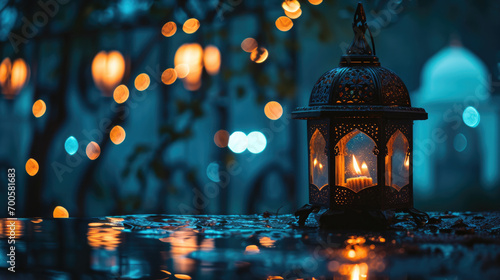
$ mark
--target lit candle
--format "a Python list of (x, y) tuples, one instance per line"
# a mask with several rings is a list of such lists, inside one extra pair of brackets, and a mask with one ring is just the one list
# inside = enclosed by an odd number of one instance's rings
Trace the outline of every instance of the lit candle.
[(367, 165), (363, 161), (362, 168), (360, 169), (358, 164), (354, 155), (353, 156), (353, 167), (356, 174), (356, 177), (350, 178), (347, 179), (347, 187), (355, 192), (357, 192), (363, 189), (372, 185), (373, 181), (369, 174), (369, 171)]
[(361, 172), (363, 176), (371, 177), (370, 176), (369, 172), (366, 162), (363, 162), (361, 168)]

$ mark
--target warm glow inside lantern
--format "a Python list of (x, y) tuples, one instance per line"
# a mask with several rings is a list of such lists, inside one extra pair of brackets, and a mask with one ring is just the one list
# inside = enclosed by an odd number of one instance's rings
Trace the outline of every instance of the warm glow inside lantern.
[(295, 119), (307, 119), (307, 136), (309, 148), (309, 214), (312, 208), (325, 207), (337, 210), (355, 209), (378, 210), (390, 209), (403, 210), (413, 208), (412, 161), (413, 120), (427, 120), (427, 114), (424, 109), (411, 107), (409, 94), (403, 82), (394, 72), (381, 66), (376, 56), (372, 38), (373, 51), (364, 37), (368, 28), (362, 5), (359, 3), (354, 19), (353, 26), (355, 37), (338, 67), (326, 72), (317, 82), (312, 91), (308, 107), (297, 108), (292, 114)]

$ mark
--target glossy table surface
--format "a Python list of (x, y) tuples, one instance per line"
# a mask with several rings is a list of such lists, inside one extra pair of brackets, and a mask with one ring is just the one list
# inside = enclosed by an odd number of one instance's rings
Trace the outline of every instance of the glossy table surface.
[[(17, 219), (14, 233), (8, 228), (12, 221), (1, 218), (0, 259), (0, 279), (314, 279), (394, 279), (500, 279), (500, 216), (498, 212), (466, 213), (434, 213), (428, 224), (419, 228), (406, 215), (398, 215), (399, 221), (388, 230), (378, 231), (320, 230), (313, 216), (309, 218), (304, 228), (298, 228), (296, 219), (291, 215), (284, 215), (265, 217), (261, 215), (245, 215), (217, 216), (141, 215), (89, 218), (49, 219)], [(15, 235), (15, 272), (8, 271), (9, 237)]]

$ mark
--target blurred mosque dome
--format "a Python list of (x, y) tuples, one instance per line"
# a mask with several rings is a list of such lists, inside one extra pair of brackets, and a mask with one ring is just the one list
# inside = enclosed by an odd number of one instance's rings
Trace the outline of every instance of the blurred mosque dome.
[(489, 87), (488, 70), (484, 63), (474, 54), (459, 44), (456, 43), (444, 48), (429, 59), (423, 67), (422, 76), (422, 82), (420, 90), (420, 95), (418, 98), (419, 104), (458, 102), (462, 102), (467, 98), (473, 96), (479, 97), (480, 101), (489, 98)]
[[(466, 201), (465, 189), (481, 187), (488, 190), (498, 185), (500, 178), (498, 171), (500, 164), (500, 131), (499, 127), (500, 115), (500, 99), (494, 95), (490, 95), (490, 81), (489, 72), (485, 64), (474, 54), (459, 43), (452, 41), (450, 45), (442, 49), (432, 56), (424, 65), (421, 76), (421, 86), (414, 94), (414, 104), (427, 110), (429, 117), (425, 124), (416, 124), (414, 128), (414, 135), (416, 146), (414, 150), (414, 180), (415, 190), (421, 194), (428, 195), (432, 194), (437, 198), (436, 205), (442, 205), (441, 199), (450, 195), (461, 196)], [(420, 159), (420, 163), (415, 159)]]

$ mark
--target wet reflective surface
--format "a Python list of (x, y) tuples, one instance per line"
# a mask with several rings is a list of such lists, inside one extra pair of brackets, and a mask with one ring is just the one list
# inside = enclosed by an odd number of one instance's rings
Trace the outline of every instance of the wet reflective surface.
[[(403, 215), (399, 217), (401, 221), (390, 230), (379, 232), (343, 231), (329, 231), (319, 230), (314, 219), (309, 217), (307, 228), (298, 228), (295, 218), (290, 215), (273, 216), (266, 218), (257, 215), (243, 216), (197, 216), (145, 215), (80, 219), (21, 219), (14, 222), (16, 226), (14, 233), (9, 230), (10, 220), (1, 219), (0, 260), (0, 279), (496, 279), (500, 273), (500, 232), (499, 213), (430, 213), (433, 218), (424, 228), (418, 228)], [(8, 244), (10, 236), (15, 236), (15, 273), (9, 272), (8, 255), (12, 244)]]

